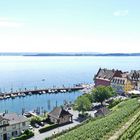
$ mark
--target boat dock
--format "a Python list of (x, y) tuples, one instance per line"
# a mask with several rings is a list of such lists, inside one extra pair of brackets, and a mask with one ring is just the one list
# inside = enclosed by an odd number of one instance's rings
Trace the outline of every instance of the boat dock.
[(30, 96), (36, 94), (40, 94), (38, 95), (45, 94), (50, 94), (54, 93), (52, 94), (62, 93), (71, 92), (81, 90), (83, 90), (85, 87), (81, 85), (77, 85), (79, 86), (70, 87), (66, 87), (54, 88), (38, 89), (30, 90), (18, 91), (20, 92), (16, 91), (18, 92), (3, 93), (0, 94), (0, 100), (11, 98), (14, 99), (16, 97), (24, 97), (28, 95)]

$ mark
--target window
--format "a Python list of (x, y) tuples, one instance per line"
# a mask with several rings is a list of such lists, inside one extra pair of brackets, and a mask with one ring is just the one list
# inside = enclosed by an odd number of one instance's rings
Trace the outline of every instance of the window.
[(3, 125), (6, 124), (5, 120), (4, 122), (3, 120)]
[(13, 131), (12, 134), (12, 136), (16, 136), (17, 135), (17, 131)]
[(3, 127), (3, 131), (6, 131), (6, 127)]
[(22, 126), (25, 126), (25, 122), (22, 122)]
[(16, 129), (16, 125), (13, 125), (12, 128), (15, 129)]

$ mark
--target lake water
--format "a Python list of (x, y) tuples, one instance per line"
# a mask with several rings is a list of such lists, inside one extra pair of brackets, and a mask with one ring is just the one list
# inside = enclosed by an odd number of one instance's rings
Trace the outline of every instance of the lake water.
[[(116, 69), (120, 69), (124, 71), (129, 71), (133, 69), (140, 70), (140, 57), (21, 57), (23, 56), (14, 57), (0, 56), (0, 91), (3, 92), (10, 91), (12, 87), (14, 91), (21, 89), (27, 88), (28, 89), (32, 89), (37, 86), (39, 88), (44, 88), (56, 86), (59, 87), (63, 85), (68, 86), (72, 86), (73, 84), (84, 83), (93, 83), (93, 77), (101, 66), (103, 68)], [(52, 110), (55, 105), (62, 105), (64, 102), (64, 100), (73, 102), (78, 96), (82, 94), (81, 92), (69, 93), (38, 95), (29, 96), (22, 98), (17, 98), (13, 100), (12, 99), (4, 100), (0, 100), (0, 112), (5, 110), (9, 110), (9, 112), (14, 112), (21, 113), (21, 109), (23, 108), (27, 111), (35, 109), (38, 107), (43, 108), (48, 111)]]

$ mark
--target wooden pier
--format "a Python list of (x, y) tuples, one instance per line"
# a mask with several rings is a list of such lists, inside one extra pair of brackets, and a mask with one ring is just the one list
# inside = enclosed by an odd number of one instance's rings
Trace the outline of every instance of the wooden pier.
[(5, 93), (1, 93), (0, 96), (0, 100), (11, 98), (14, 99), (16, 97), (24, 97), (28, 95), (31, 95), (29, 96), (36, 94), (41, 94), (39, 95), (44, 94), (50, 94), (55, 93), (53, 94), (62, 93), (70, 92), (74, 91), (83, 90), (84, 88), (81, 84), (80, 86), (68, 87), (53, 88), (40, 89), (30, 90), (19, 91), (15, 92)]

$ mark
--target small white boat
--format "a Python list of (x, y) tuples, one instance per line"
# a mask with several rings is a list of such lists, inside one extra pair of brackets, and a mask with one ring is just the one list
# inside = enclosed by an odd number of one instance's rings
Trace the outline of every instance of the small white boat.
[(45, 92), (47, 91), (42, 91), (43, 94), (47, 93)]
[(13, 99), (18, 95), (11, 94), (11, 98)]
[(27, 94), (31, 96), (32, 94), (32, 92), (30, 92)]
[(22, 93), (21, 96), (24, 97), (27, 95), (24, 93)]

